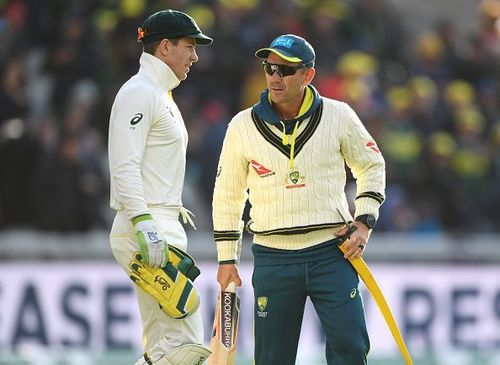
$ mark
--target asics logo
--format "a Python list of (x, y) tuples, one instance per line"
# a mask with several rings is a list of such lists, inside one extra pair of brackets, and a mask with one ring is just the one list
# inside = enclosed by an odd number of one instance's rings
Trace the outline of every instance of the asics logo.
[(135, 125), (139, 123), (142, 119), (143, 118), (143, 114), (141, 113), (136, 113), (132, 119), (131, 119), (130, 123), (131, 125)]

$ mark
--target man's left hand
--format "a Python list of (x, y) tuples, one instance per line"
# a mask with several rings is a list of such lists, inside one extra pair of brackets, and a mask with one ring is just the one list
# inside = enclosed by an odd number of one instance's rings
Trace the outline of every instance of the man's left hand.
[[(366, 248), (369, 239), (371, 234), (371, 231), (364, 223), (355, 221), (353, 225), (357, 227), (357, 230), (351, 234), (350, 238), (341, 245), (345, 248), (344, 254), (344, 258), (348, 259), (352, 259), (362, 257)], [(341, 236), (347, 232), (348, 227), (344, 226), (342, 229), (336, 232), (336, 236)]]
[(143, 262), (153, 268), (160, 268), (165, 266), (168, 261), (168, 247), (167, 243), (157, 228), (151, 214), (143, 214), (132, 219), (140, 250)]

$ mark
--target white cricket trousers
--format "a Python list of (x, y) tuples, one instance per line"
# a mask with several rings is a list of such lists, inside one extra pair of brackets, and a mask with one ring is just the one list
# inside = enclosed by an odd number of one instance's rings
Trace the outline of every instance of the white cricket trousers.
[[(140, 288), (136, 287), (136, 293), (142, 322), (143, 332), (142, 339), (144, 350), (153, 359), (161, 355), (169, 353), (173, 348), (186, 344), (204, 344), (203, 325), (200, 309), (185, 319), (174, 319), (165, 314), (160, 308), (158, 303), (155, 299)], [(110, 235), (110, 241), (113, 254), (116, 260), (127, 274), (131, 271), (128, 267), (134, 252), (140, 252), (133, 226), (124, 211), (118, 211), (115, 217)], [(183, 227), (179, 221), (179, 208), (149, 208), (158, 229), (169, 245), (173, 245), (186, 252), (187, 246), (187, 238)]]

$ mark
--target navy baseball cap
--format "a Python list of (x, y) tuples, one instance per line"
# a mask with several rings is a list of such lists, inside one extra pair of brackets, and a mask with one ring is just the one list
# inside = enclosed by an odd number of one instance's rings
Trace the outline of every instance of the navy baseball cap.
[(315, 62), (315, 52), (313, 48), (304, 38), (291, 34), (287, 34), (285, 35), (281, 35), (274, 39), (268, 48), (262, 48), (256, 51), (255, 55), (260, 58), (267, 58), (271, 51), (280, 57), (290, 62), (301, 62), (304, 66), (313, 67)]
[(138, 28), (138, 37), (137, 41), (144, 44), (166, 38), (175, 39), (186, 37), (190, 37), (195, 39), (197, 44), (203, 45), (207, 45), (213, 42), (213, 39), (203, 34), (193, 18), (185, 13), (179, 11), (167, 9), (165, 10), (159, 11), (149, 16), (144, 22), (142, 27)]

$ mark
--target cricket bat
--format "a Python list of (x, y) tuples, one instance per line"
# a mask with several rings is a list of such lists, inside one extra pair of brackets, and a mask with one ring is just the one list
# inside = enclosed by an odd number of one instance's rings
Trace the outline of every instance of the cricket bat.
[(212, 352), (208, 359), (208, 365), (234, 365), (236, 349), (238, 324), (239, 320), (240, 303), (240, 299), (236, 292), (236, 286), (234, 282), (230, 282), (227, 287), (218, 294), (217, 302), (215, 312), (212, 335), (210, 344), (210, 348)]

